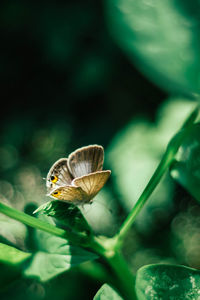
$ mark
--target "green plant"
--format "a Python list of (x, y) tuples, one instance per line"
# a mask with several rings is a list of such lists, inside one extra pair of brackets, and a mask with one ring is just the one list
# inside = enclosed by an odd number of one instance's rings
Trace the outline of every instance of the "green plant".
[[(81, 271), (81, 263), (88, 262), (84, 267), (92, 277), (104, 283), (93, 299), (137, 299), (141, 300), (160, 299), (200, 299), (199, 270), (176, 264), (145, 264), (134, 273), (125, 255), (125, 248), (132, 228), (151, 201), (157, 187), (166, 186), (166, 182), (162, 181), (163, 175), (167, 173), (185, 188), (196, 200), (200, 202), (200, 138), (199, 131), (200, 127), (198, 111), (200, 89), (199, 54), (200, 50), (199, 35), (200, 24), (199, 20), (200, 2), (196, 1), (177, 0), (171, 1), (139, 0), (106, 0), (105, 11), (108, 27), (114, 39), (130, 60), (149, 80), (169, 93), (171, 98), (171, 102), (175, 102), (177, 95), (187, 97), (187, 108), (193, 104), (193, 99), (197, 107), (190, 114), (178, 131), (174, 130), (172, 140), (166, 133), (169, 126), (174, 127), (169, 110), (166, 116), (166, 120), (153, 125), (146, 121), (133, 120), (125, 135), (126, 142), (121, 146), (123, 139), (119, 139), (119, 150), (121, 157), (113, 151), (111, 156), (118, 169), (115, 175), (118, 188), (121, 192), (121, 204), (128, 215), (111, 238), (96, 234), (79, 209), (59, 201), (48, 202), (36, 209), (37, 215), (33, 216), (8, 206), (5, 201), (0, 203), (0, 212), (14, 220), (19, 221), (22, 227), (19, 232), (15, 222), (11, 223), (3, 233), (0, 245), (0, 263), (2, 274), (0, 284), (1, 290), (19, 277), (44, 283), (75, 266)], [(18, 163), (18, 150), (22, 149), (21, 164), (25, 159), (28, 143), (33, 149), (29, 159), (33, 157), (45, 167), (58, 154), (64, 154), (72, 139), (74, 124), (82, 125), (82, 108), (81, 99), (105, 89), (116, 70), (115, 66), (118, 62), (118, 50), (106, 39), (104, 30), (97, 34), (91, 32), (94, 20), (91, 16), (91, 4), (87, 3), (87, 9), (74, 3), (65, 15), (65, 6), (62, 11), (55, 3), (46, 10), (42, 10), (38, 19), (38, 5), (35, 9), (39, 28), (40, 42), (36, 45), (38, 50), (43, 44), (42, 65), (45, 57), (53, 63), (52, 73), (46, 68), (43, 84), (47, 82), (47, 99), (53, 91), (57, 97), (58, 86), (49, 88), (53, 71), (57, 79), (57, 67), (60, 66), (60, 75), (64, 73), (62, 68), (69, 67), (69, 94), (61, 94), (63, 108), (66, 97), (70, 99), (62, 113), (59, 106), (56, 115), (52, 112), (46, 118), (51, 121), (47, 129), (38, 128), (30, 142), (30, 127), (33, 133), (36, 126), (34, 111), (32, 117), (14, 121), (4, 132), (4, 147), (0, 149), (2, 169), (9, 173), (11, 167), (15, 168)], [(159, 159), (160, 153), (164, 153), (155, 171), (138, 198), (131, 187), (137, 185), (130, 176), (134, 171), (129, 160), (134, 156), (130, 147), (133, 137), (138, 141), (131, 133), (135, 130), (145, 137), (143, 142), (150, 148), (154, 162)], [(130, 79), (131, 84), (130, 95), (126, 94), (126, 88), (118, 91), (118, 82), (124, 77), (122, 64), (120, 80), (116, 79), (109, 107), (116, 110), (116, 120), (119, 116), (127, 122), (121, 112), (121, 108), (132, 101), (134, 109), (138, 102), (138, 94), (134, 92), (139, 80)], [(9, 5), (4, 11), (4, 23), (6, 29), (9, 24), (15, 28), (17, 23), (19, 32), (24, 30), (22, 14), (28, 11), (25, 4), (20, 3), (15, 15), (13, 11), (13, 5)], [(21, 180), (25, 197), (29, 202), (42, 197), (29, 192), (30, 185), (24, 185), (31, 177), (29, 173), (21, 169), (22, 176), (13, 171), (14, 176)], [(97, 117), (93, 116), (91, 123), (87, 123), (85, 130), (95, 124), (93, 134), (96, 138), (96, 129), (103, 131), (96, 123), (102, 123), (102, 110)], [(75, 119), (72, 119), (68, 129), (65, 122), (66, 113), (69, 109), (68, 119), (74, 107), (73, 100), (80, 107)], [(31, 244), (30, 251), (22, 245), (28, 227), (29, 232), (26, 243)], [(123, 180), (117, 181), (125, 162), (128, 167), (123, 174)], [(35, 39), (35, 24), (31, 24), (32, 32), (30, 47)], [(86, 98), (84, 105), (90, 114), (91, 101)], [(78, 40), (84, 35), (85, 39), (81, 42), (86, 45), (84, 54)], [(29, 78), (25, 68), (25, 75), (22, 79), (23, 87), (25, 81), (29, 86)], [(178, 118), (182, 107), (176, 107), (174, 119)], [(157, 141), (163, 138), (162, 144), (168, 144), (165, 152)], [(110, 112), (108, 108), (106, 128), (110, 125)], [(7, 188), (0, 192), (3, 195), (11, 190), (7, 181)], [(166, 187), (156, 200), (168, 192)], [(51, 105), (45, 105), (41, 111), (47, 111)], [(56, 118), (61, 121), (52, 122), (52, 114)], [(11, 65), (14, 68), (20, 65), (18, 61)], [(95, 46), (90, 48), (93, 40), (97, 39)], [(15, 234), (21, 243), (15, 244)], [(37, 73), (33, 86), (39, 81)], [(31, 172), (38, 178), (38, 174), (35, 169)], [(8, 240), (6, 236), (13, 233), (12, 239)], [(57, 13), (54, 23), (52, 20), (56, 9)], [(145, 176), (141, 170), (136, 176)], [(39, 97), (37, 92), (38, 104), (44, 95)], [(33, 102), (35, 107), (35, 94), (33, 93)], [(198, 233), (192, 239), (199, 239)], [(123, 154), (128, 147), (129, 153)], [(103, 27), (100, 21), (98, 29)], [(9, 51), (7, 59), (10, 63)], [(14, 36), (18, 32), (14, 29)], [(148, 111), (148, 104), (144, 112)], [(115, 141), (111, 147), (115, 148)], [(129, 107), (124, 112), (129, 112)], [(166, 204), (165, 209), (170, 209)], [(80, 48), (80, 52), (75, 51)]]
[[(116, 299), (122, 297), (125, 299), (150, 299), (155, 295), (163, 296), (172, 284), (175, 288), (168, 295), (175, 295), (181, 291), (183, 296), (189, 295), (194, 298), (187, 299), (197, 299), (199, 289), (197, 281), (200, 275), (199, 271), (184, 267), (168, 265), (154, 265), (141, 268), (138, 272), (136, 278), (134, 278), (123, 256), (122, 251), (123, 245), (129, 231), (139, 213), (160, 181), (164, 173), (170, 169), (172, 174), (178, 174), (177, 179), (185, 185), (188, 190), (192, 189), (195, 195), (198, 195), (198, 181), (192, 181), (192, 187), (189, 180), (184, 180), (184, 178), (190, 177), (189, 172), (195, 175), (193, 171), (198, 165), (192, 164), (194, 155), (198, 155), (200, 152), (199, 128), (200, 124), (195, 122), (198, 115), (198, 108), (194, 109), (181, 128), (170, 141), (162, 158), (152, 177), (136, 203), (116, 234), (111, 238), (100, 236), (95, 236), (78, 208), (73, 208), (64, 203), (57, 201), (51, 201), (40, 207), (36, 212), (42, 212), (48, 216), (44, 216), (42, 220), (31, 216), (0, 203), (0, 212), (31, 227), (38, 229), (38, 246), (39, 250), (36, 254), (26, 253), (4, 244), (1, 244), (1, 261), (11, 265), (15, 264), (17, 268), (23, 270), (24, 276), (35, 276), (42, 281), (47, 280), (56, 275), (76, 265), (88, 260), (93, 260), (99, 258), (102, 263), (106, 277), (107, 283), (113, 286), (119, 295), (109, 287), (103, 287), (94, 298), (101, 299), (102, 295)], [(66, 225), (65, 229), (60, 228), (53, 223), (49, 216), (54, 217)], [(181, 154), (177, 155), (179, 148), (183, 148)], [(182, 289), (183, 283), (182, 276), (184, 279), (184, 289)]]

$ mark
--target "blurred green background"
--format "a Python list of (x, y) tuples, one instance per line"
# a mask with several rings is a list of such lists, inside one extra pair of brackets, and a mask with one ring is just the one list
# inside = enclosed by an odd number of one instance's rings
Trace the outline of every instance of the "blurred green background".
[[(3, 202), (31, 214), (35, 208), (49, 200), (45, 195), (46, 191), (44, 178), (52, 164), (61, 157), (67, 157), (69, 153), (79, 147), (91, 144), (102, 144), (105, 149), (105, 169), (112, 169), (112, 175), (108, 183), (96, 198), (93, 205), (85, 210), (85, 216), (97, 234), (103, 234), (110, 236), (115, 233), (124, 218), (134, 204), (157, 165), (168, 142), (192, 108), (194, 103), (185, 96), (192, 96), (199, 92), (199, 60), (198, 56), (199, 38), (195, 35), (199, 28), (198, 15), (199, 3), (195, 0), (193, 6), (185, 5), (185, 1), (170, 1), (167, 8), (156, 1), (139, 1), (118, 0), (115, 5), (112, 1), (22, 1), (1, 1), (0, 18), (1, 22), (0, 71), (1, 111), (0, 126), (0, 197)], [(152, 263), (167, 262), (183, 264), (200, 269), (199, 249), (200, 209), (196, 201), (168, 176), (167, 174), (137, 219), (124, 248), (124, 252), (134, 272), (141, 266)], [(1, 299), (52, 300), (77, 299), (81, 298), (92, 299), (101, 284), (101, 270), (89, 263), (84, 264), (45, 283), (41, 283), (36, 279), (25, 279), (20, 277), (16, 270), (0, 265)], [(34, 251), (34, 231), (0, 214), (0, 241), (26, 251)], [(155, 28), (159, 28), (159, 34), (155, 32)], [(176, 25), (171, 25), (171, 18)]]

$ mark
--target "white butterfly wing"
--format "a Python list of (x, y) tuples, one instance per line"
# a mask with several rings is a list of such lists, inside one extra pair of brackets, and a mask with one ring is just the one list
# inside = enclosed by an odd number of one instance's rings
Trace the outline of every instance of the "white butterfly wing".
[(90, 145), (92, 146), (83, 147), (78, 149), (70, 154), (68, 158), (68, 167), (70, 171), (74, 178), (79, 177), (98, 171), (102, 170), (104, 158), (104, 151), (102, 146), (94, 145)]
[(71, 184), (73, 178), (69, 171), (67, 163), (67, 158), (62, 158), (58, 160), (57, 160), (50, 169), (47, 175), (46, 184), (48, 191), (50, 191), (53, 189), (60, 187), (60, 186), (69, 185)]

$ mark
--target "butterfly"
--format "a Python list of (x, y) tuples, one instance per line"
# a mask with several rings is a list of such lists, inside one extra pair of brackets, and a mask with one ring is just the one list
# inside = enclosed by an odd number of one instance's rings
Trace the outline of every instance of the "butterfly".
[(66, 158), (62, 158), (56, 161), (50, 169), (47, 175), (46, 183), (47, 189), (47, 195), (59, 200), (74, 204), (75, 205), (82, 205), (91, 203), (96, 195), (102, 188), (105, 184), (111, 174), (111, 170), (102, 170), (103, 166), (104, 156), (104, 150), (102, 146), (96, 145), (91, 145), (84, 147), (80, 148), (73, 152)]

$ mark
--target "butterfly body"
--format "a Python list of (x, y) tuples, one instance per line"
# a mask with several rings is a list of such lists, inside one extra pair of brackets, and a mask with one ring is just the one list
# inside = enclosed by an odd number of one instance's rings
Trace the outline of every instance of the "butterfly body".
[(92, 200), (105, 184), (109, 177), (111, 172), (110, 170), (102, 171), (104, 156), (104, 151), (102, 146), (94, 145), (90, 146), (84, 147), (78, 149), (70, 154), (68, 158), (62, 158), (55, 162), (48, 172), (46, 183), (48, 195), (56, 199), (67, 202), (72, 203), (75, 205), (81, 205), (93, 202)]

